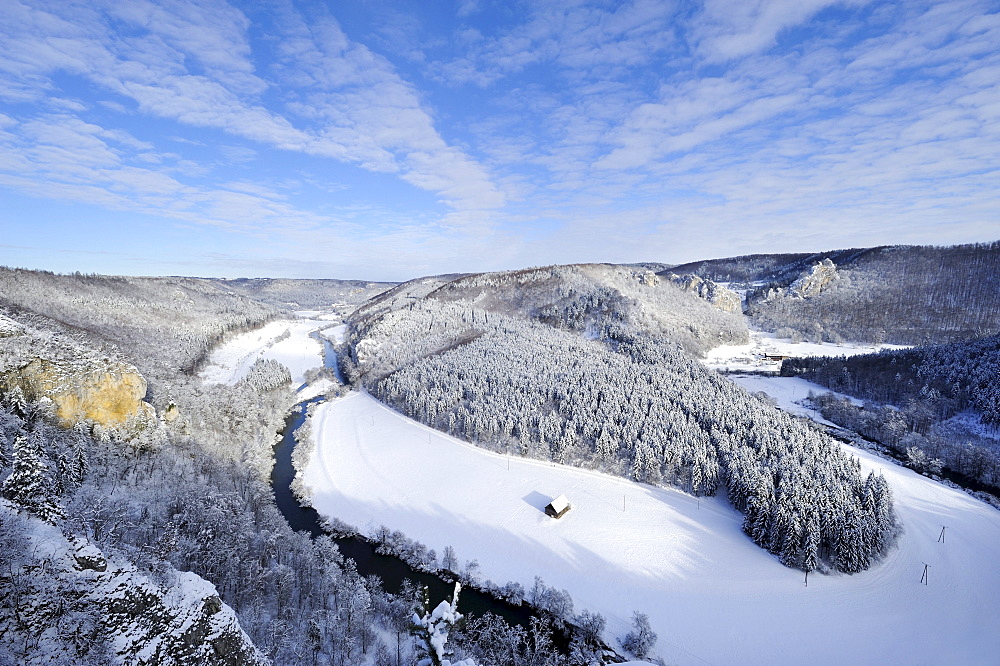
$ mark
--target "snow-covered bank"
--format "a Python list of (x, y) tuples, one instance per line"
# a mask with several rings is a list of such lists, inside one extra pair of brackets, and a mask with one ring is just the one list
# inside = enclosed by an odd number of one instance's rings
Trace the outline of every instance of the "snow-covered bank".
[[(990, 663), (1000, 650), (1000, 633), (995, 631), (995, 618), (1000, 610), (1000, 580), (993, 568), (1000, 551), (1000, 513), (967, 496), (860, 451), (853, 451), (864, 466), (883, 470), (894, 491), (905, 532), (885, 563), (854, 577), (812, 575), (806, 588), (801, 572), (785, 568), (741, 533), (742, 517), (722, 499), (697, 499), (673, 490), (654, 488), (591, 472), (494, 454), (455, 440), (395, 413), (365, 394), (356, 394), (318, 408), (313, 426), (317, 448), (303, 476), (319, 512), (368, 530), (382, 523), (440, 552), (450, 544), (462, 560), (477, 559), (484, 577), (502, 583), (512, 579), (529, 588), (535, 575), (573, 595), (577, 608), (602, 612), (609, 620), (609, 641), (626, 633), (633, 609), (647, 613), (660, 639), (655, 650), (671, 663)], [(560, 521), (544, 516), (544, 505), (563, 492), (574, 506)], [(924, 563), (930, 564), (930, 585), (920, 584)], [(943, 524), (948, 526), (945, 543), (937, 542)]]
[(311, 317), (274, 321), (260, 328), (239, 335), (221, 345), (211, 353), (208, 364), (199, 374), (205, 382), (233, 385), (242, 379), (257, 360), (273, 359), (286, 366), (291, 372), (293, 383), (297, 386), (303, 385), (307, 370), (323, 366), (323, 344), (312, 333), (333, 327), (332, 321), (316, 311), (298, 313)]
[(750, 343), (743, 345), (721, 345), (706, 352), (701, 362), (707, 367), (717, 370), (743, 372), (776, 372), (780, 370), (781, 360), (768, 360), (767, 355), (778, 357), (787, 356), (805, 357), (818, 356), (850, 356), (877, 352), (884, 348), (894, 349), (905, 348), (899, 345), (871, 345), (852, 343), (824, 343), (794, 342), (787, 338), (779, 338), (772, 333), (750, 330)]

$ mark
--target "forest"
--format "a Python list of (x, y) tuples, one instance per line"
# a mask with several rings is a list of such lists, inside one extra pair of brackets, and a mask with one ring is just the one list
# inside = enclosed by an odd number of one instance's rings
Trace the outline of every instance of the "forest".
[[(749, 290), (747, 317), (723, 311), (651, 271), (663, 265), (581, 265), (423, 278), (398, 285), (352, 281), (230, 280), (112, 277), (0, 268), (0, 374), (40, 357), (80, 365), (122, 362), (143, 374), (157, 419), (107, 428), (84, 422), (68, 429), (57, 426), (52, 404), (0, 389), (0, 664), (128, 663), (154, 644), (161, 665), (208, 660), (209, 643), (184, 640), (182, 604), (188, 571), (212, 583), (234, 624), (217, 630), (233, 663), (407, 665), (430, 655), (429, 639), (454, 609), (433, 610), (414, 585), (389, 594), (375, 577), (363, 577), (330, 538), (294, 532), (280, 515), (268, 482), (276, 437), (296, 399), (286, 366), (262, 360), (235, 387), (206, 384), (196, 374), (218, 342), (300, 309), (325, 308), (351, 313), (340, 360), (346, 380), (416, 420), (494, 451), (595, 469), (644, 483), (676, 487), (698, 497), (722, 492), (739, 512), (746, 535), (786, 566), (806, 571), (858, 573), (880, 561), (899, 534), (891, 492), (883, 477), (868, 473), (827, 434), (701, 366), (695, 358), (717, 345), (746, 343), (749, 324), (813, 339), (922, 343), (918, 348), (843, 359), (792, 359), (782, 371), (872, 401), (866, 408), (828, 394), (813, 398), (825, 416), (893, 449), (913, 467), (931, 475), (947, 468), (996, 487), (1000, 475), (996, 430), (1000, 425), (998, 243), (944, 248), (889, 247), (794, 255), (760, 255), (669, 268)], [(448, 626), (450, 658), (484, 665), (601, 664), (604, 617), (574, 610), (568, 595), (537, 580), (533, 589), (497, 588), (498, 596), (532, 604), (539, 616), (521, 628), (489, 614)], [(68, 550), (97, 548), (129, 595), (159, 610), (144, 614), (93, 587), (102, 576), (64, 566), (42, 536)], [(807, 299), (789, 288), (824, 258), (836, 266), (832, 279)], [(623, 646), (634, 655), (647, 652), (655, 638), (639, 612)], [(377, 544), (387, 552), (421, 553), (422, 546), (385, 527)], [(569, 645), (559, 637), (558, 625), (574, 627)]]
[(724, 484), (731, 502), (745, 514), (744, 531), (790, 567), (855, 572), (868, 568), (892, 544), (895, 526), (890, 489), (880, 477), (863, 478), (858, 467), (832, 439), (782, 413), (693, 361), (684, 350), (726, 335), (714, 315), (693, 318), (676, 330), (649, 305), (639, 317), (633, 304), (645, 290), (664, 289), (646, 302), (687, 299), (686, 307), (711, 309), (707, 303), (668, 284), (654, 285), (636, 275), (627, 296), (587, 269), (580, 271), (592, 280), (589, 288), (580, 280), (573, 292), (547, 282), (553, 270), (541, 269), (517, 274), (491, 274), (455, 281), (414, 299), (400, 297), (362, 308), (349, 321), (350, 354), (344, 356), (344, 375), (364, 384), (374, 395), (418, 421), (495, 450), (598, 469), (646, 483), (674, 485), (696, 495), (711, 495)]
[[(277, 307), (260, 303), (208, 281), (183, 278), (115, 278), (2, 269), (0, 275), (0, 365), (6, 370), (34, 357), (110, 358), (135, 365), (149, 381), (150, 399), (160, 416), (171, 405), (178, 417), (132, 428), (100, 428), (84, 423), (67, 430), (54, 425), (49, 404), (26, 401), (15, 393), (0, 395), (0, 649), (1, 664), (136, 664), (142, 651), (155, 648), (159, 664), (203, 663), (360, 664), (412, 664), (421, 642), (410, 633), (412, 614), (424, 608), (420, 591), (413, 587), (389, 595), (376, 578), (359, 576), (352, 560), (342, 557), (332, 539), (294, 532), (278, 511), (268, 482), (275, 440), (295, 399), (284, 366), (262, 361), (237, 386), (206, 385), (192, 372), (215, 341), (282, 314)], [(470, 620), (466, 634), (456, 629), (449, 642), (456, 655), (506, 653), (509, 657), (482, 664), (568, 663), (566, 650), (553, 647), (551, 624), (541, 620), (528, 630), (510, 626), (495, 616)], [(192, 643), (169, 621), (167, 602), (182, 595), (183, 572), (192, 571), (215, 585), (222, 602), (234, 610), (239, 623), (224, 642), (227, 658), (209, 651), (209, 643)], [(97, 594), (93, 572), (62, 568), (52, 550), (33, 546), (49, 524), (63, 534), (98, 548), (128, 591), (153, 611), (124, 610), (114, 595)], [(596, 655), (579, 638), (578, 654)], [(285, 285), (283, 297), (295, 290)]]
[(1000, 488), (1000, 336), (995, 335), (968, 341), (898, 350), (884, 350), (880, 353), (843, 358), (800, 358), (784, 360), (781, 372), (787, 376), (800, 376), (839, 392), (862, 398), (873, 403), (862, 408), (828, 395), (817, 399), (826, 418), (873, 439), (906, 456), (911, 466), (921, 471), (939, 472), (943, 466), (995, 488)]

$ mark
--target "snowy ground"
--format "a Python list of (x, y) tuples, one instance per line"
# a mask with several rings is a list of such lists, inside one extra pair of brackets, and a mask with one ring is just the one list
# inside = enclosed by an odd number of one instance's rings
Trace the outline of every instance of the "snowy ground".
[(275, 359), (290, 369), (294, 385), (301, 386), (304, 382), (304, 375), (310, 369), (323, 366), (323, 344), (312, 333), (332, 328), (332, 322), (325, 313), (317, 311), (304, 311), (297, 314), (299, 318), (272, 322), (260, 328), (239, 335), (213, 350), (207, 366), (200, 374), (205, 382), (233, 385), (243, 378), (257, 359)]
[[(366, 394), (356, 393), (318, 408), (313, 426), (317, 448), (305, 473), (305, 484), (314, 490), (313, 504), (320, 512), (367, 530), (382, 523), (440, 552), (450, 544), (462, 560), (477, 558), (484, 578), (500, 583), (516, 580), (529, 589), (535, 575), (573, 595), (577, 612), (585, 608), (606, 615), (610, 641), (626, 633), (632, 610), (646, 612), (659, 639), (655, 650), (671, 664), (845, 664), (905, 663), (914, 664), (994, 664), (1000, 651), (1000, 579), (995, 564), (1000, 556), (1000, 513), (961, 493), (861, 451), (852, 450), (866, 468), (882, 469), (891, 484), (905, 532), (885, 562), (870, 571), (853, 576), (813, 574), (805, 587), (802, 572), (785, 568), (741, 533), (741, 516), (722, 499), (699, 500), (674, 490), (654, 488), (591, 472), (489, 453), (427, 428), (392, 411)], [(544, 516), (544, 504), (563, 492), (567, 494), (574, 508), (559, 521)], [(930, 565), (928, 586), (920, 582), (925, 563)], [(948, 526), (944, 543), (937, 542), (943, 525)]]
[(723, 345), (707, 351), (701, 362), (707, 367), (725, 371), (763, 371), (776, 372), (780, 370), (781, 362), (764, 360), (765, 353), (800, 357), (823, 356), (850, 356), (876, 352), (884, 348), (897, 349), (904, 347), (897, 345), (869, 345), (854, 343), (835, 344), (831, 343), (794, 343), (789, 339), (778, 338), (772, 333), (750, 330), (750, 343), (743, 345)]
[(827, 387), (811, 382), (799, 377), (790, 377), (751, 375), (728, 375), (729, 379), (742, 386), (752, 393), (763, 392), (775, 400), (779, 408), (794, 415), (805, 416), (815, 421), (828, 425), (834, 425), (822, 417), (818, 411), (808, 406), (807, 401), (810, 392), (818, 395), (826, 393), (832, 393), (841, 398), (846, 398), (856, 405), (863, 405), (863, 401), (837, 392), (830, 391)]

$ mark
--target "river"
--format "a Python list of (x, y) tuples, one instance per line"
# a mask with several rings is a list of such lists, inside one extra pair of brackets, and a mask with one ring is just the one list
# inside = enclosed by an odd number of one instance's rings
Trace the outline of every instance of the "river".
[[(290, 488), (295, 472), (292, 463), (292, 453), (296, 444), (294, 433), (305, 421), (308, 406), (323, 401), (323, 396), (298, 403), (286, 418), (281, 440), (275, 447), (275, 462), (271, 476), (271, 483), (278, 508), (289, 524), (295, 531), (307, 531), (314, 537), (325, 533), (318, 513), (313, 508), (301, 506)], [(405, 579), (426, 586), (432, 606), (452, 595), (454, 584), (435, 575), (415, 570), (402, 560), (396, 557), (377, 553), (373, 544), (357, 537), (334, 537), (343, 556), (353, 559), (361, 576), (376, 575), (382, 580), (384, 589), (392, 593), (398, 593)], [(459, 600), (459, 611), (469, 616), (478, 616), (491, 612), (504, 618), (509, 623), (527, 627), (534, 613), (526, 606), (515, 606), (470, 587), (463, 587)], [(335, 352), (329, 342), (324, 339), (325, 365), (333, 369), (339, 377)]]

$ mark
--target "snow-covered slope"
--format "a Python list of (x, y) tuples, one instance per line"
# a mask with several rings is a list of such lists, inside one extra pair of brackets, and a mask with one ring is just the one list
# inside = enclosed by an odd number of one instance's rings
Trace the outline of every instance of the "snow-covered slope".
[[(864, 467), (883, 471), (892, 487), (905, 533), (884, 562), (856, 576), (811, 575), (805, 586), (802, 572), (789, 569), (752, 543), (741, 531), (741, 516), (723, 499), (697, 499), (674, 490), (655, 488), (588, 471), (493, 454), (461, 442), (405, 418), (366, 395), (357, 393), (318, 408), (313, 426), (316, 448), (303, 479), (313, 490), (313, 505), (322, 513), (368, 530), (382, 523), (440, 552), (450, 544), (462, 560), (477, 559), (484, 577), (501, 584), (512, 579), (529, 588), (535, 575), (573, 595), (577, 611), (586, 608), (608, 616), (608, 639), (624, 635), (633, 609), (647, 613), (659, 638), (655, 651), (672, 664), (994, 663), (1000, 647), (995, 618), (1000, 614), (1000, 578), (994, 568), (1000, 553), (1000, 513), (970, 497), (858, 450), (853, 451)], [(559, 521), (543, 515), (544, 505), (563, 492), (574, 507)], [(920, 583), (925, 563), (930, 565), (928, 585)], [(945, 541), (937, 541), (946, 524)]]
[[(804, 416), (818, 422), (830, 425), (834, 425), (822, 418), (818, 411), (806, 404), (810, 393), (817, 395), (831, 392), (827, 388), (798, 377), (788, 377), (753, 375), (730, 375), (730, 379), (753, 393), (763, 392), (773, 399), (778, 407), (784, 411), (797, 416)], [(834, 392), (838, 397), (848, 399), (860, 406), (863, 402), (849, 396)]]

